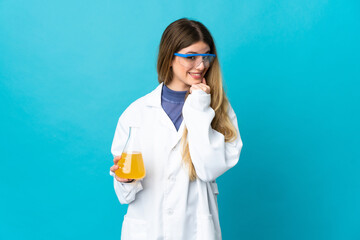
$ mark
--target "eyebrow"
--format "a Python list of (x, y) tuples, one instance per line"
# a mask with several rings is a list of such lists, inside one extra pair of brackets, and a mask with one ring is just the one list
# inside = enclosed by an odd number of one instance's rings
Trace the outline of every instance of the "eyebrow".
[[(187, 54), (198, 54), (198, 52), (197, 52), (190, 51), (190, 52), (185, 53)], [(208, 50), (205, 54), (211, 53), (210, 52), (210, 50)]]

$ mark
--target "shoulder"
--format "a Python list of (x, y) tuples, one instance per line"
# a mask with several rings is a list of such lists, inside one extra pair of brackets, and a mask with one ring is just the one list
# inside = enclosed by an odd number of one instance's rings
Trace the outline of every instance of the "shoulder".
[(143, 96), (139, 98), (130, 104), (129, 107), (124, 111), (136, 111), (142, 108), (149, 106), (154, 106), (160, 104), (161, 104), (161, 92), (162, 84), (159, 84), (155, 89)]
[(124, 112), (135, 111), (140, 108), (144, 107), (146, 104), (146, 99), (148, 95), (147, 93), (146, 95), (139, 98), (133, 102), (128, 106)]
[(138, 119), (141, 115), (146, 104), (146, 95), (142, 97), (141, 97), (130, 104), (121, 115), (120, 117), (120, 121), (121, 120), (127, 121), (125, 120), (133, 121), (133, 119)]
[(147, 94), (139, 98), (130, 104), (121, 115), (119, 119), (131, 119), (129, 120), (133, 121), (136, 119), (141, 119), (143, 113), (145, 109), (153, 104), (156, 104), (153, 102), (160, 101), (161, 97), (161, 84), (154, 89), (154, 90)]

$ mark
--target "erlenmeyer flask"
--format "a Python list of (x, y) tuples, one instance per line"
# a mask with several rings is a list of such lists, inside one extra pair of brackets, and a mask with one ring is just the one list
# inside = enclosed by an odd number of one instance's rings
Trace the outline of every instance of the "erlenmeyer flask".
[(141, 179), (145, 177), (145, 169), (141, 151), (140, 146), (139, 132), (140, 128), (138, 127), (130, 127), (129, 132), (129, 136), (125, 145), (121, 158), (118, 162), (119, 169), (115, 171), (115, 174), (121, 178), (134, 179)]

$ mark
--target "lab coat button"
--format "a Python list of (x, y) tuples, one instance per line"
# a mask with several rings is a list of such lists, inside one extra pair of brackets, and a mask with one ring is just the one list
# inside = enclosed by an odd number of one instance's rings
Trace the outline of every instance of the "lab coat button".
[(172, 209), (168, 209), (167, 211), (168, 215), (172, 215), (173, 214), (173, 210)]
[(172, 176), (170, 176), (169, 179), (171, 182), (175, 182), (176, 181), (176, 177)]

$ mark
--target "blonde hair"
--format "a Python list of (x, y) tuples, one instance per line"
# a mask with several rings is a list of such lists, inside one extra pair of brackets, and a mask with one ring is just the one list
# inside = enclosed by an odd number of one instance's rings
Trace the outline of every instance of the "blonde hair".
[[(173, 78), (173, 74), (171, 64), (174, 58), (174, 53), (197, 42), (202, 41), (206, 43), (210, 48), (210, 53), (217, 54), (214, 41), (208, 29), (201, 23), (197, 21), (182, 18), (172, 23), (165, 29), (160, 42), (157, 65), (158, 79), (159, 83), (169, 84)], [(218, 58), (216, 58), (204, 76), (211, 91), (211, 107), (215, 112), (215, 116), (211, 123), (211, 127), (225, 136), (225, 142), (227, 142), (235, 140), (237, 135), (236, 129), (232, 123), (228, 115), (229, 102), (228, 101), (224, 91), (220, 67)], [(191, 181), (194, 181), (197, 177), (195, 169), (192, 162), (189, 149), (189, 145), (187, 137), (188, 131), (186, 127), (185, 127), (181, 141), (182, 149), (182, 162), (188, 169), (189, 177)]]

